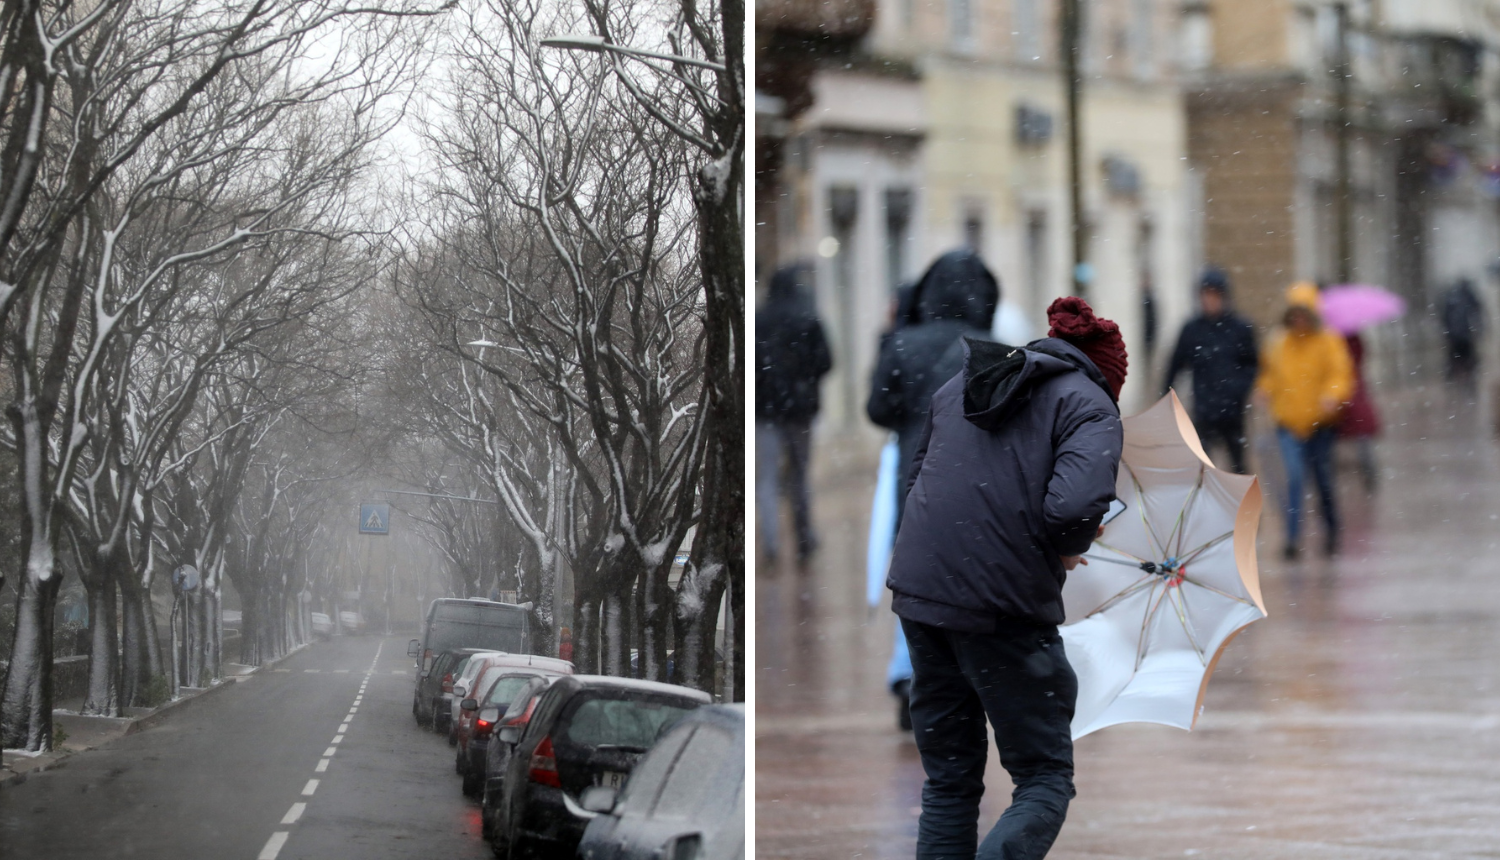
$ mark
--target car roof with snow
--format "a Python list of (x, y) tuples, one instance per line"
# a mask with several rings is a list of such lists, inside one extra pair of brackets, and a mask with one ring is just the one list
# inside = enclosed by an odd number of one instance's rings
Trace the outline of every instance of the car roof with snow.
[(570, 685), (575, 682), (578, 689), (586, 689), (615, 688), (682, 697), (696, 700), (706, 704), (712, 700), (707, 693), (683, 686), (651, 681), (613, 676), (595, 675), (573, 675), (564, 681)]

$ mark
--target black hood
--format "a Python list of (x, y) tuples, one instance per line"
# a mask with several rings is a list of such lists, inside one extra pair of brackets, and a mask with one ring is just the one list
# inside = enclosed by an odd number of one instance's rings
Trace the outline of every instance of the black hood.
[(1084, 354), (1071, 344), (1056, 338), (1046, 338), (1034, 341), (1023, 348), (965, 337), (963, 341), (965, 350), (964, 372), (964, 410), (966, 420), (987, 431), (995, 431), (1029, 400), (1032, 389), (1041, 382), (1066, 373), (1081, 372), (1109, 395), (1110, 389), (1102, 374)]
[(1000, 288), (997, 280), (974, 251), (958, 250), (943, 254), (930, 266), (916, 286), (919, 321), (960, 320), (969, 326), (989, 330), (1000, 297)]

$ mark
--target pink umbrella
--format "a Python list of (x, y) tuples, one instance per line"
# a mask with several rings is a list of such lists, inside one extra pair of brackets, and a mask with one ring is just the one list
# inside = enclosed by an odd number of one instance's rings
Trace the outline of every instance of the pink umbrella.
[(1406, 312), (1406, 301), (1399, 296), (1379, 286), (1360, 284), (1331, 285), (1320, 294), (1320, 311), (1325, 324), (1345, 335), (1353, 334), (1365, 328), (1399, 318)]

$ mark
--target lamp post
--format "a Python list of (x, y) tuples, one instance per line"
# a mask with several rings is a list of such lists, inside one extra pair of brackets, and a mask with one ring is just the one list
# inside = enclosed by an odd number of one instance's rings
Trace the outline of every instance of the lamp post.
[[(706, 156), (694, 175), (693, 198), (698, 219), (699, 263), (705, 294), (704, 423), (706, 446), (701, 484), (703, 493), (699, 524), (685, 576), (707, 576), (700, 586), (708, 598), (717, 602), (720, 587), (729, 587), (734, 618), (733, 688), (739, 696), (744, 689), (743, 625), (745, 548), (744, 427), (744, 250), (742, 194), (745, 137), (744, 98), (744, 0), (718, 0), (718, 33), (713, 35), (703, 21), (689, 22), (692, 36), (707, 55), (720, 54), (722, 62), (640, 50), (612, 43), (607, 35), (569, 35), (542, 40), (543, 47), (594, 52), (607, 56), (618, 79), (643, 110)], [(651, 96), (643, 91), (622, 65), (629, 58), (680, 84), (697, 110), (697, 128), (690, 128), (665, 113)], [(707, 690), (713, 685), (713, 629), (697, 639), (710, 644), (699, 653), (687, 653), (684, 625), (679, 625), (677, 666), (684, 683)], [(686, 75), (688, 68), (701, 68), (713, 73), (712, 91)], [(696, 14), (694, 4), (684, 4), (685, 14)], [(672, 63), (670, 70), (652, 60)]]

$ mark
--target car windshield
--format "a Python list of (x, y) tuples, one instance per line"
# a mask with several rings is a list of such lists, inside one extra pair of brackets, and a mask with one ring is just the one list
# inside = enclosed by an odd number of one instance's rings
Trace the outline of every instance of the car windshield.
[(494, 684), (485, 699), (484, 705), (500, 706), (502, 710), (510, 704), (515, 697), (526, 689), (530, 680), (530, 676), (508, 676), (499, 678)]
[(573, 744), (590, 747), (615, 746), (649, 749), (663, 731), (692, 709), (692, 705), (648, 699), (591, 697), (584, 700), (573, 709), (570, 717), (564, 720), (565, 728), (561, 735)]

